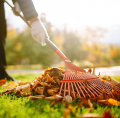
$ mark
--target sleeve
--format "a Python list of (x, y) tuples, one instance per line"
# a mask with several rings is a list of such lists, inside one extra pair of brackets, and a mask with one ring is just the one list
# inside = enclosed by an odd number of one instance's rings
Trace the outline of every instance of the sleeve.
[(26, 19), (26, 20), (30, 20), (30, 19), (38, 16), (38, 13), (36, 11), (33, 3), (32, 0), (17, 0), (18, 3), (20, 7), (22, 12), (23, 12), (23, 14)]
[(13, 3), (17, 2), (15, 1), (17, 0), (12, 0)]

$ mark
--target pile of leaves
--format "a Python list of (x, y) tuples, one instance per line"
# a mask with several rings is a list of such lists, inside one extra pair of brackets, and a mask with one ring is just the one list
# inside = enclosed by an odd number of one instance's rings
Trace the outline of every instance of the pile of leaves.
[[(10, 94), (11, 96), (14, 95), (18, 97), (22, 97), (21, 96), (34, 100), (39, 99), (53, 100), (51, 106), (58, 102), (58, 101), (63, 103), (65, 107), (64, 118), (67, 118), (68, 115), (72, 113), (73, 109), (75, 109), (76, 114), (78, 111), (76, 108), (76, 107), (71, 106), (71, 104), (73, 100), (73, 96), (65, 95), (67, 96), (63, 97), (64, 91), (63, 89), (60, 95), (59, 94), (59, 93), (61, 85), (61, 80), (63, 80), (63, 75), (64, 77), (65, 71), (61, 68), (56, 68), (48, 67), (41, 76), (37, 77), (36, 78), (34, 81), (30, 82), (9, 82), (9, 84), (8, 85), (4, 85), (2, 84), (5, 84), (7, 80), (6, 79), (0, 80), (0, 85), (4, 86), (1, 87), (8, 89), (2, 93), (0, 94), (3, 95)], [(120, 87), (120, 83), (113, 79), (109, 76), (105, 76), (100, 78), (103, 83), (106, 81), (110, 83), (113, 87), (112, 92), (113, 97), (108, 97), (108, 96), (103, 88), (101, 96), (99, 99), (94, 99), (88, 100), (90, 99), (84, 99), (84, 98), (80, 101), (79, 97), (75, 99), (77, 100), (73, 102), (79, 107), (85, 106), (89, 107), (89, 111), (91, 111), (93, 109), (93, 105), (94, 101), (96, 103), (113, 106), (120, 106), (120, 91), (116, 91), (115, 88), (115, 86)], [(91, 117), (106, 118), (106, 115), (108, 118), (112, 118), (109, 111), (105, 112), (104, 115), (94, 114), (93, 114), (90, 112), (89, 114), (85, 114), (79, 118), (86, 117)], [(88, 71), (89, 72), (92, 74), (95, 74), (95, 70), (93, 68), (93, 73), (90, 68)], [(100, 72), (98, 76), (100, 77)], [(68, 92), (67, 89), (66, 92)], [(72, 94), (72, 91), (71, 92)]]
[[(21, 82), (15, 83), (17, 82), (12, 82), (5, 86), (2, 87), (8, 89), (2, 93), (2, 95), (7, 94), (11, 94), (11, 93), (17, 96), (25, 96), (26, 98), (35, 99), (45, 99), (49, 100), (60, 101), (64, 100), (69, 103), (71, 103), (73, 98), (73, 96), (66, 95), (63, 99), (64, 89), (59, 96), (60, 86), (61, 85), (60, 81), (64, 79), (63, 78), (65, 72), (66, 71), (61, 68), (55, 68), (49, 67), (44, 71), (44, 75), (43, 73), (42, 76), (37, 77), (36, 80), (35, 80), (31, 82)], [(119, 103), (120, 97), (120, 91), (116, 91), (115, 87), (113, 86), (117, 86), (119, 88), (120, 83), (114, 80), (108, 76), (109, 77), (102, 77), (102, 80), (100, 80), (104, 83), (106, 81), (107, 81), (113, 85), (112, 93), (113, 97), (107, 95), (103, 87), (102, 93), (98, 99), (92, 99), (90, 100), (96, 101), (100, 103), (101, 103), (109, 105), (116, 105), (120, 106), (120, 101)], [(1, 85), (5, 83), (6, 79), (0, 81)], [(90, 69), (87, 71), (91, 73), (91, 69)], [(94, 69), (92, 74), (94, 74)], [(98, 76), (100, 77), (100, 72)], [(79, 99), (78, 97), (76, 100)], [(66, 92), (68, 92), (67, 89)], [(72, 94), (72, 91), (71, 92)]]

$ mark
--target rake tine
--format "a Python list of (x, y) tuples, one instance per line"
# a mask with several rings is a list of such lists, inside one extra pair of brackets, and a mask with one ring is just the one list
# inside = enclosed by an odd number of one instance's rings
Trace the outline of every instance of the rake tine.
[[(61, 87), (59, 93), (60, 96), (63, 86), (64, 82), (63, 84), (62, 82)], [(65, 80), (67, 72), (67, 69), (63, 77), (63, 80)]]
[(69, 81), (68, 84), (68, 94), (70, 97), (70, 90)]
[(61, 95), (62, 87), (63, 87), (63, 83), (62, 83), (60, 88), (59, 95)]
[(75, 99), (76, 98), (73, 86), (72, 82), (71, 84), (72, 88), (73, 92), (72, 90), (74, 98)]
[(85, 99), (86, 99), (86, 97), (83, 92), (81, 88), (77, 82), (77, 85), (79, 88), (81, 92)]
[(65, 82), (64, 91), (64, 98), (66, 94), (66, 84)]
[[(74, 98), (75, 99), (76, 98), (73, 85), (71, 81), (72, 90)], [(72, 77), (73, 79), (74, 77), (72, 73), (71, 76), (70, 81)]]
[[(82, 99), (82, 98), (77, 87), (75, 82), (73, 83), (75, 87), (75, 89), (76, 89), (80, 99)], [(73, 74), (73, 79), (77, 79), (75, 78), (79, 75), (76, 74), (74, 76)], [(76, 73), (78, 72), (74, 72)]]
[(96, 83), (99, 83), (97, 84), (101, 85), (101, 88), (102, 86), (105, 90), (106, 94), (111, 94), (109, 89), (109, 92), (107, 87), (106, 89), (106, 85), (105, 87), (104, 84), (100, 81), (98, 82), (97, 80)]
[(111, 91), (113, 89), (108, 87), (108, 85), (107, 87), (105, 83), (101, 83), (104, 87), (106, 90), (110, 90)]
[[(95, 88), (91, 84), (89, 84), (90, 89), (93, 91), (93, 93), (97, 96), (98, 96), (99, 93), (101, 93), (98, 90), (96, 90), (96, 88)], [(91, 88), (93, 88), (91, 89)], [(92, 89), (93, 89), (93, 90)]]
[[(91, 85), (91, 87), (95, 89), (98, 94), (102, 94), (101, 93), (100, 91), (101, 91), (97, 86), (95, 87)], [(90, 83), (92, 84), (92, 80)]]
[(81, 95), (80, 94), (76, 85), (74, 81), (75, 90), (76, 89), (80, 99), (82, 99)]
[(92, 83), (96, 85), (98, 87), (100, 87), (98, 88), (102, 90), (103, 88), (104, 87), (100, 86), (100, 84), (94, 81)]
[[(90, 88), (89, 90), (87, 86), (86, 88), (91, 94), (91, 96), (92, 94), (94, 98), (95, 96), (90, 90)], [(90, 96), (90, 98), (91, 98), (91, 97)]]
[(81, 82), (82, 83), (78, 82), (83, 85), (82, 86), (82, 87), (86, 93), (89, 97), (90, 98), (91, 97), (84, 87), (85, 86), (87, 86), (83, 84), (85, 83)]

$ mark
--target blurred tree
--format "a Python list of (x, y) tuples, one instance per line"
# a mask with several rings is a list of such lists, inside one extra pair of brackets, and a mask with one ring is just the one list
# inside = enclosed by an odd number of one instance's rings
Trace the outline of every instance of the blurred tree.
[[(53, 63), (54, 57), (54, 53), (48, 46), (44, 46), (44, 47), (36, 41), (31, 37), (30, 29), (28, 28), (27, 28), (16, 37), (13, 38), (13, 36), (16, 34), (10, 35), (13, 33), (9, 33), (14, 29), (12, 29), (7, 33), (9, 34), (7, 38), (6, 51), (7, 60), (8, 64), (13, 64), (11, 65), (18, 64), (42, 64), (44, 68), (48, 67), (49, 66)], [(47, 30), (49, 34), (50, 38), (52, 39), (51, 37), (53, 37), (51, 31), (51, 25), (52, 27), (51, 23), (50, 23), (45, 20), (42, 22), (44, 23), (46, 27), (47, 25)], [(43, 21), (43, 18), (42, 19)], [(15, 41), (12, 41), (13, 40)]]
[(81, 47), (82, 45), (81, 41), (80, 43), (80, 38), (75, 34), (77, 33), (70, 31), (71, 32), (67, 32), (64, 28), (64, 37), (65, 39), (63, 45), (65, 55), (72, 61), (76, 60), (80, 61), (82, 58), (85, 52), (83, 51)]
[(83, 43), (83, 45), (82, 46), (85, 51), (87, 51), (87, 60), (93, 63), (100, 63), (102, 59), (103, 61), (105, 54), (104, 49), (105, 51), (105, 48), (102, 43), (100, 43), (98, 39), (102, 37), (106, 31), (106, 30), (99, 27), (95, 28), (87, 27), (85, 31), (81, 36)]
[[(84, 32), (79, 33), (76, 31), (67, 31), (67, 29), (65, 26), (63, 30), (58, 29), (52, 25), (49, 21), (47, 21), (45, 13), (43, 13), (40, 18), (41, 20), (44, 24), (47, 30), (51, 40), (55, 43), (66, 56), (72, 61), (76, 61), (76, 63), (82, 61), (82, 60), (86, 60), (95, 64), (96, 65), (103, 66), (112, 62), (116, 63), (120, 63), (120, 47), (115, 45), (108, 45), (100, 43), (98, 39), (102, 37), (106, 31), (106, 30), (99, 27), (95, 28), (87, 27), (84, 31)], [(51, 48), (46, 45), (44, 47), (32, 38), (29, 28), (25, 28), (24, 32), (19, 33), (9, 24), (8, 23), (9, 28), (8, 28), (6, 44), (6, 52), (7, 62), (9, 65), (20, 64), (26, 65), (33, 64), (40, 64), (45, 68), (54, 64), (58, 63), (63, 59), (57, 55)]]

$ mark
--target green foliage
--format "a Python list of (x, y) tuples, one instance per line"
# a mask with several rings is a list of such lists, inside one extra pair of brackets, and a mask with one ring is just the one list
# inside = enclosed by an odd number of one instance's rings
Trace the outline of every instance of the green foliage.
[(64, 36), (65, 40), (63, 44), (64, 52), (67, 57), (72, 61), (76, 60), (75, 59), (79, 61), (80, 60), (84, 58), (85, 60), (85, 57), (82, 57), (85, 55), (85, 51), (84, 50), (83, 51), (81, 47), (82, 45), (81, 41), (80, 43), (80, 38), (73, 32), (65, 32)]

